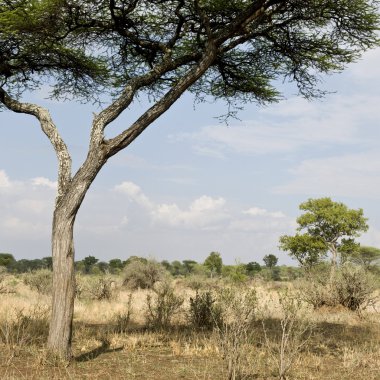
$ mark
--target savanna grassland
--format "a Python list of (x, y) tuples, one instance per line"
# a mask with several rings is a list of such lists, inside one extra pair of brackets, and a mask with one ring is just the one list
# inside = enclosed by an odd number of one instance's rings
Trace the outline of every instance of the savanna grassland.
[(121, 275), (82, 275), (78, 277), (78, 294), (75, 303), (73, 350), (74, 361), (68, 363), (50, 356), (45, 346), (50, 310), (50, 290), (42, 272), (33, 279), (33, 274), (16, 275), (6, 274), (2, 276), (0, 299), (0, 379), (7, 379), (196, 379), (326, 379), (339, 380), (364, 379), (373, 380), (380, 379), (380, 301), (375, 297), (377, 289), (365, 307), (352, 311), (342, 306), (322, 306), (315, 309), (305, 302), (299, 289), (305, 279), (291, 282), (264, 281), (258, 278), (236, 283), (220, 279), (169, 278), (155, 285), (154, 289), (142, 289), (132, 290), (124, 286)]

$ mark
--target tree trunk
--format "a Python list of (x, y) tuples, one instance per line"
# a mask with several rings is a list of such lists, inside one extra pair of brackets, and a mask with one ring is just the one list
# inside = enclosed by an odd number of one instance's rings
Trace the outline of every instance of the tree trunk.
[(75, 288), (74, 253), (73, 234), (73, 230), (75, 215), (68, 215), (64, 207), (57, 206), (54, 213), (52, 237), (53, 273), (52, 313), (51, 317), (48, 342), (48, 346), (51, 351), (64, 359), (69, 360), (72, 356), (71, 348), (72, 334), (72, 324), (74, 308)]

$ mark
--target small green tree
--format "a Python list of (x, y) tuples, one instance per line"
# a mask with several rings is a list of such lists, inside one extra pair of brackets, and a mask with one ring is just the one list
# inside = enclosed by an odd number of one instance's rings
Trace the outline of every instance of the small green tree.
[(15, 260), (12, 254), (6, 253), (0, 253), (0, 266), (8, 267), (11, 264), (15, 262)]
[(262, 269), (259, 263), (255, 262), (249, 262), (249, 263), (245, 265), (245, 267), (247, 274), (251, 277), (252, 277), (257, 273), (259, 273)]
[(331, 255), (331, 261), (332, 275), (339, 262), (343, 262), (347, 258), (359, 250), (359, 244), (353, 239), (368, 230), (367, 219), (364, 217), (362, 209), (355, 210), (349, 208), (342, 203), (335, 202), (328, 198), (321, 198), (319, 199), (310, 199), (299, 206), (299, 209), (306, 212), (296, 219), (298, 224), (297, 232), (295, 236), (291, 236), (285, 235), (280, 237), (280, 248), (285, 251), (288, 251), (291, 256), (298, 260), (301, 265), (307, 267), (313, 265), (325, 257), (329, 252)]
[(124, 267), (124, 265), (120, 258), (119, 260), (118, 258), (116, 259), (111, 259), (108, 264), (111, 273), (117, 273), (121, 271)]
[(271, 254), (267, 255), (265, 255), (263, 259), (264, 262), (266, 267), (272, 270), (277, 264), (278, 263), (278, 259), (275, 255)]
[(92, 268), (98, 261), (95, 257), (90, 255), (90, 256), (85, 257), (82, 261), (84, 265), (84, 272), (85, 274), (89, 274), (90, 273)]
[(222, 271), (222, 268), (223, 264), (222, 259), (220, 253), (216, 252), (211, 252), (204, 262), (205, 267), (210, 271), (210, 276), (213, 277), (215, 273), (216, 274), (220, 275)]
[(188, 275), (192, 273), (194, 269), (194, 267), (197, 263), (196, 261), (192, 260), (183, 260), (182, 262), (185, 274), (186, 275)]

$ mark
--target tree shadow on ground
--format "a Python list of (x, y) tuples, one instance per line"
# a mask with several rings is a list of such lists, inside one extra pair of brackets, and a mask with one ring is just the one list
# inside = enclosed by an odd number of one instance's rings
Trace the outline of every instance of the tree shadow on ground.
[(96, 358), (102, 354), (107, 353), (117, 352), (123, 350), (125, 346), (122, 346), (110, 349), (110, 342), (106, 340), (103, 340), (101, 346), (98, 347), (94, 349), (89, 352), (82, 354), (74, 358), (75, 362), (84, 362), (92, 360)]

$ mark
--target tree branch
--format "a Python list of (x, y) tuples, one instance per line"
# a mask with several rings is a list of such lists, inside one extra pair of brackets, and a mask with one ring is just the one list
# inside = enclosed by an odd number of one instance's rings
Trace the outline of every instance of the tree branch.
[(209, 41), (203, 54), (201, 59), (193, 68), (189, 70), (187, 74), (180, 79), (177, 84), (173, 87), (158, 101), (133, 123), (130, 128), (129, 128), (114, 138), (105, 141), (107, 159), (112, 156), (129, 145), (133, 141), (153, 122), (161, 115), (168, 110), (175, 101), (194, 83), (204, 74), (214, 61), (217, 55), (217, 48), (213, 42)]
[(58, 202), (65, 190), (68, 184), (71, 180), (71, 167), (72, 161), (67, 147), (59, 133), (52, 119), (48, 110), (40, 106), (29, 103), (23, 103), (11, 98), (5, 90), (0, 87), (0, 102), (4, 104), (11, 111), (18, 113), (28, 114), (34, 116), (38, 119), (42, 130), (49, 139), (55, 150), (59, 165), (58, 178), (58, 194), (56, 202)]
[(154, 67), (154, 68), (144, 75), (136, 77), (130, 80), (128, 84), (124, 89), (120, 96), (110, 105), (94, 117), (92, 125), (91, 140), (90, 147), (98, 147), (104, 142), (104, 129), (122, 113), (132, 102), (137, 91), (146, 86), (153, 84), (157, 79), (162, 77), (165, 74), (200, 58), (201, 54), (196, 52), (186, 55), (175, 60), (171, 60), (171, 51), (168, 49), (162, 63)]

